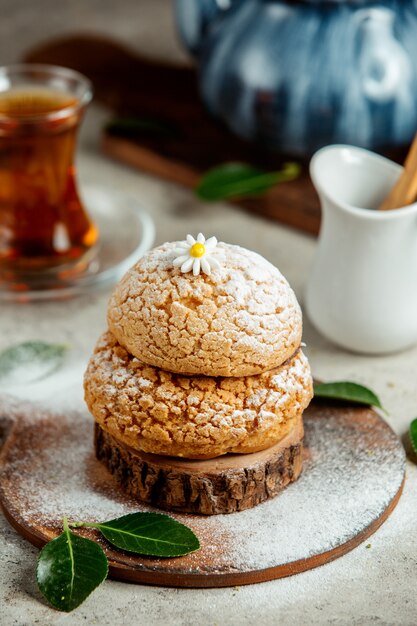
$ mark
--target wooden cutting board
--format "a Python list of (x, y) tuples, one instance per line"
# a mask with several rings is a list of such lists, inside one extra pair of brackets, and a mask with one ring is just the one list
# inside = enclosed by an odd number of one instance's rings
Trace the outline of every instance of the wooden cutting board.
[[(163, 122), (172, 132), (164, 134), (146, 132), (133, 137), (122, 137), (103, 132), (102, 148), (106, 154), (135, 168), (173, 182), (193, 188), (203, 173), (208, 169), (228, 161), (246, 162), (268, 171), (278, 169), (288, 159), (275, 155), (235, 137), (220, 123), (212, 118), (203, 107), (198, 91), (196, 71), (192, 68), (155, 61), (140, 56), (121, 44), (106, 38), (74, 35), (42, 44), (25, 55), (25, 61), (68, 66), (81, 72), (92, 80), (97, 101), (107, 106), (118, 116), (131, 116)], [(250, 210), (312, 234), (318, 234), (320, 222), (319, 202), (308, 175), (308, 162), (302, 162), (302, 174), (297, 180), (279, 185), (262, 197), (242, 200), (237, 203)]]
[[(278, 496), (251, 509), (226, 515), (171, 514), (175, 518), (191, 527), (199, 538), (202, 546), (199, 551), (181, 558), (163, 559), (144, 557), (115, 550), (91, 528), (77, 531), (101, 543), (110, 561), (110, 577), (141, 583), (182, 587), (216, 587), (248, 584), (287, 576), (316, 567), (341, 556), (357, 546), (375, 532), (396, 506), (403, 486), (405, 466), (404, 450), (398, 438), (380, 416), (371, 409), (317, 404), (308, 409), (305, 415), (305, 458), (302, 476)], [(131, 512), (156, 510), (134, 500), (122, 491), (111, 474), (93, 455), (93, 421), (86, 412), (77, 411), (54, 414), (37, 405), (4, 402), (0, 408), (0, 430), (5, 441), (0, 456), (0, 503), (8, 520), (21, 535), (39, 547), (62, 532), (62, 516), (67, 515), (70, 521), (105, 521)]]

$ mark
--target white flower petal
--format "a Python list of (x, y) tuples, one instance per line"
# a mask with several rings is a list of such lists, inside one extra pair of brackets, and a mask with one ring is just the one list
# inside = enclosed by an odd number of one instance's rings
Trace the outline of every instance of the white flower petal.
[(181, 272), (185, 273), (190, 271), (193, 266), (194, 260), (194, 258), (192, 257), (188, 257), (186, 261), (182, 264), (181, 268)]
[(181, 265), (191, 257), (188, 255), (183, 255), (178, 257), (173, 261), (173, 265), (176, 267), (180, 266)]
[(209, 276), (211, 273), (211, 268), (209, 263), (205, 257), (202, 257), (201, 260), (201, 268), (204, 273), (205, 274)]
[(221, 268), (220, 267), (220, 264), (216, 258), (210, 255), (207, 255), (206, 258), (212, 268), (217, 269)]
[[(191, 272), (196, 276), (202, 272), (207, 275), (211, 275), (213, 269), (217, 269), (221, 267), (221, 263), (212, 255), (218, 244), (217, 238), (213, 236), (207, 239), (200, 231), (195, 239), (192, 235), (188, 234), (185, 241), (181, 241), (175, 242), (173, 251), (175, 256), (173, 260), (173, 267), (180, 267), (182, 273)], [(204, 246), (202, 255), (197, 258), (191, 255), (191, 248), (197, 243)]]
[(211, 237), (205, 242), (205, 246), (208, 251), (212, 251), (217, 245), (217, 238), (213, 236), (214, 237)]

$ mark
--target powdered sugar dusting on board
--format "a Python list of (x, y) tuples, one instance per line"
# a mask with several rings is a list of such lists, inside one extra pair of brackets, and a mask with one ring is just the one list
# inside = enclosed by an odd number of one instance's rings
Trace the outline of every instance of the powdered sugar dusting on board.
[[(352, 539), (378, 518), (398, 492), (404, 476), (404, 451), (396, 436), (379, 416), (367, 409), (339, 409), (317, 406), (308, 410), (305, 418), (307, 456), (302, 476), (279, 496), (250, 510), (229, 515), (205, 517), (172, 514), (193, 529), (202, 541), (202, 549), (194, 554), (171, 561), (154, 559), (151, 563), (154, 570), (183, 572), (188, 574), (249, 572), (277, 566), (326, 552)], [(102, 521), (135, 511), (154, 510), (148, 506), (136, 502), (122, 492), (108, 472), (94, 457), (92, 439), (92, 422), (88, 415), (79, 411), (61, 417), (25, 406), (3, 407), (2, 415), (22, 415), (15, 431), (16, 441), (6, 449), (3, 458), (0, 495), (6, 508), (28, 526), (43, 525), (50, 537), (59, 529), (64, 514), (73, 520)]]

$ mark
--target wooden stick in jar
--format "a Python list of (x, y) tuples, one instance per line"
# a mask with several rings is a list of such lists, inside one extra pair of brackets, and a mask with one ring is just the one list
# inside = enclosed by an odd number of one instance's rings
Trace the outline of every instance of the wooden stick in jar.
[(417, 195), (417, 133), (405, 160), (404, 166), (404, 170), (388, 195), (377, 209), (381, 210), (390, 210), (400, 208), (408, 205), (416, 201)]

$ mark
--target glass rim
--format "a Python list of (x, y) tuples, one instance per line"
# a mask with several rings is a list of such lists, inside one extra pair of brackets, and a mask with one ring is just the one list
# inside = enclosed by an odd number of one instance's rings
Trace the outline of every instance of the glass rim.
[[(5, 65), (0, 66), (0, 78), (19, 74), (28, 74), (28, 79), (31, 72), (44, 74), (45, 78), (60, 78), (68, 81), (72, 80), (82, 87), (81, 96), (75, 96), (76, 102), (72, 104), (53, 111), (33, 115), (23, 116), (8, 115), (0, 112), (0, 122), (14, 122), (18, 119), (20, 124), (32, 123), (42, 121), (52, 121), (67, 117), (77, 113), (91, 102), (93, 94), (93, 89), (91, 81), (81, 73), (73, 69), (62, 66), (50, 64), (33, 63), (19, 63), (15, 64)], [(75, 90), (69, 87), (68, 93), (71, 95)], [(6, 91), (0, 89), (0, 94)]]

